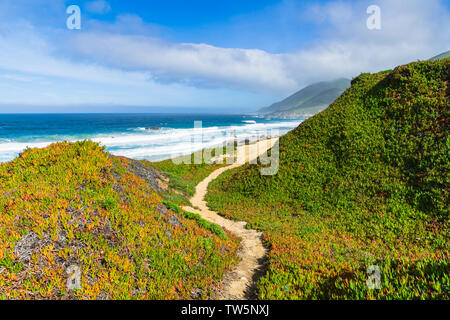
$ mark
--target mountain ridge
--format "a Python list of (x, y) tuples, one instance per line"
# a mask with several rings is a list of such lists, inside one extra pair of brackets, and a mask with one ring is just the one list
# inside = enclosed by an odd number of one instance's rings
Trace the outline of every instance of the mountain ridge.
[(290, 116), (294, 117), (314, 114), (326, 108), (350, 86), (350, 79), (343, 78), (339, 78), (334, 80), (317, 82), (307, 86), (279, 102), (272, 104), (271, 106), (260, 109), (259, 112), (267, 116), (275, 117), (279, 116), (290, 117)]
[(444, 52), (429, 59), (431, 61), (439, 60), (443, 59), (448, 58), (450, 57), (450, 50), (449, 50), (445, 52)]

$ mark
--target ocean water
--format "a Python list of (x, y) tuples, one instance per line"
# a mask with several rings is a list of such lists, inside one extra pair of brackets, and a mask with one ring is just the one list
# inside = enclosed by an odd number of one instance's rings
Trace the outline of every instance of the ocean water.
[[(42, 148), (54, 142), (63, 141), (75, 141), (89, 139), (104, 145), (110, 153), (137, 159), (147, 159), (153, 161), (167, 159), (175, 156), (188, 154), (206, 147), (212, 147), (236, 139), (240, 141), (247, 139), (253, 141), (263, 137), (282, 135), (298, 126), (302, 120), (281, 120), (274, 119), (268, 120), (255, 116), (244, 115), (156, 114), (0, 114), (0, 162), (10, 161), (26, 148)], [(162, 127), (157, 130), (148, 130), (147, 127)]]

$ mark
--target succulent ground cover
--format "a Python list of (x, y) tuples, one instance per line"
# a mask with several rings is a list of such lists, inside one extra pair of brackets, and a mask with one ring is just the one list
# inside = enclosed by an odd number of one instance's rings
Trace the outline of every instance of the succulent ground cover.
[[(269, 249), (267, 273), (257, 282), (259, 299), (448, 299), (450, 287), (449, 272), (449, 194), (450, 176), (449, 99), (450, 59), (437, 61), (414, 63), (376, 74), (363, 74), (352, 81), (352, 86), (326, 110), (311, 118), (279, 140), (280, 169), (275, 176), (260, 176), (260, 165), (247, 165), (225, 172), (211, 183), (207, 199), (210, 207), (228, 218), (249, 221), (249, 227), (263, 231), (265, 243)], [(182, 211), (180, 207), (193, 195), (196, 184), (222, 165), (203, 163), (198, 165), (176, 164), (170, 160), (154, 163), (109, 156), (98, 144), (86, 141), (74, 143), (57, 143), (43, 149), (30, 149), (14, 160), (0, 165), (0, 299), (163, 299), (210, 298), (224, 274), (236, 264), (239, 241), (230, 233), (192, 213)], [(76, 272), (80, 271), (81, 289), (69, 290), (67, 284)], [(378, 269), (380, 289), (371, 289), (366, 283), (376, 284)]]
[[(43, 149), (28, 149), (15, 160), (0, 165), (0, 298), (5, 299), (199, 299), (209, 298), (224, 275), (237, 262), (236, 253), (240, 242), (234, 236), (215, 226), (206, 224), (187, 213), (179, 212), (163, 202), (164, 193), (155, 181), (161, 174), (132, 160), (110, 156), (98, 144), (88, 141), (73, 143), (57, 143)], [(80, 274), (81, 289), (69, 289), (67, 285), (76, 276), (77, 269)]]
[[(294, 130), (279, 139), (280, 168), (276, 176), (261, 176), (259, 165), (247, 165), (228, 171), (211, 183), (207, 199), (211, 209), (220, 212), (226, 217), (249, 222), (249, 227), (263, 231), (265, 241), (270, 250), (268, 272), (258, 282), (259, 297), (263, 299), (448, 299), (450, 287), (449, 273), (449, 206), (450, 174), (449, 101), (450, 60), (413, 63), (375, 74), (362, 74), (352, 81), (352, 86), (326, 110), (307, 120)], [(367, 284), (368, 279), (371, 285), (380, 284), (380, 289), (372, 289)], [(378, 269), (380, 282), (376, 281)]]
[[(188, 199), (194, 195), (196, 185), (210, 175), (215, 170), (227, 165), (226, 163), (214, 163), (210, 160), (215, 157), (216, 149), (205, 149), (181, 158), (184, 162), (171, 159), (156, 162), (152, 162), (145, 160), (140, 161), (144, 165), (162, 172), (168, 177), (168, 184), (171, 191), (165, 193), (165, 198), (180, 205), (185, 204), (190, 204)], [(225, 148), (222, 149), (223, 154), (227, 153)], [(202, 160), (198, 162), (197, 157)], [(184, 161), (190, 158), (190, 161)]]

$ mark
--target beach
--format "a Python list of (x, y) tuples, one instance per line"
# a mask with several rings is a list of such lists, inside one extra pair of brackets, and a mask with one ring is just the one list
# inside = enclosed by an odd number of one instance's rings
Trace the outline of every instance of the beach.
[(143, 160), (158, 161), (172, 158), (183, 155), (187, 155), (200, 150), (234, 142), (243, 143), (247, 140), (253, 142), (266, 137), (282, 135), (296, 127), (303, 120), (269, 120), (247, 115), (200, 115), (164, 114), (66, 114), (62, 115), (48, 114), (24, 114), (10, 115), (2, 114), (0, 118), (0, 162), (10, 161), (26, 148), (43, 148), (54, 142), (67, 141), (71, 142), (89, 139), (106, 147), (106, 151), (114, 155)]

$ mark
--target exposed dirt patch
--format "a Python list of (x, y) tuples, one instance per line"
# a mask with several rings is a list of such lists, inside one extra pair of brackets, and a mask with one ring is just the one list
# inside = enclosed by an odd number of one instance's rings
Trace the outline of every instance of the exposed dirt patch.
[(165, 191), (168, 189), (168, 185), (169, 179), (159, 171), (150, 167), (144, 165), (137, 160), (126, 158), (129, 163), (128, 169), (132, 171), (135, 175), (145, 180), (147, 184), (159, 192)]

